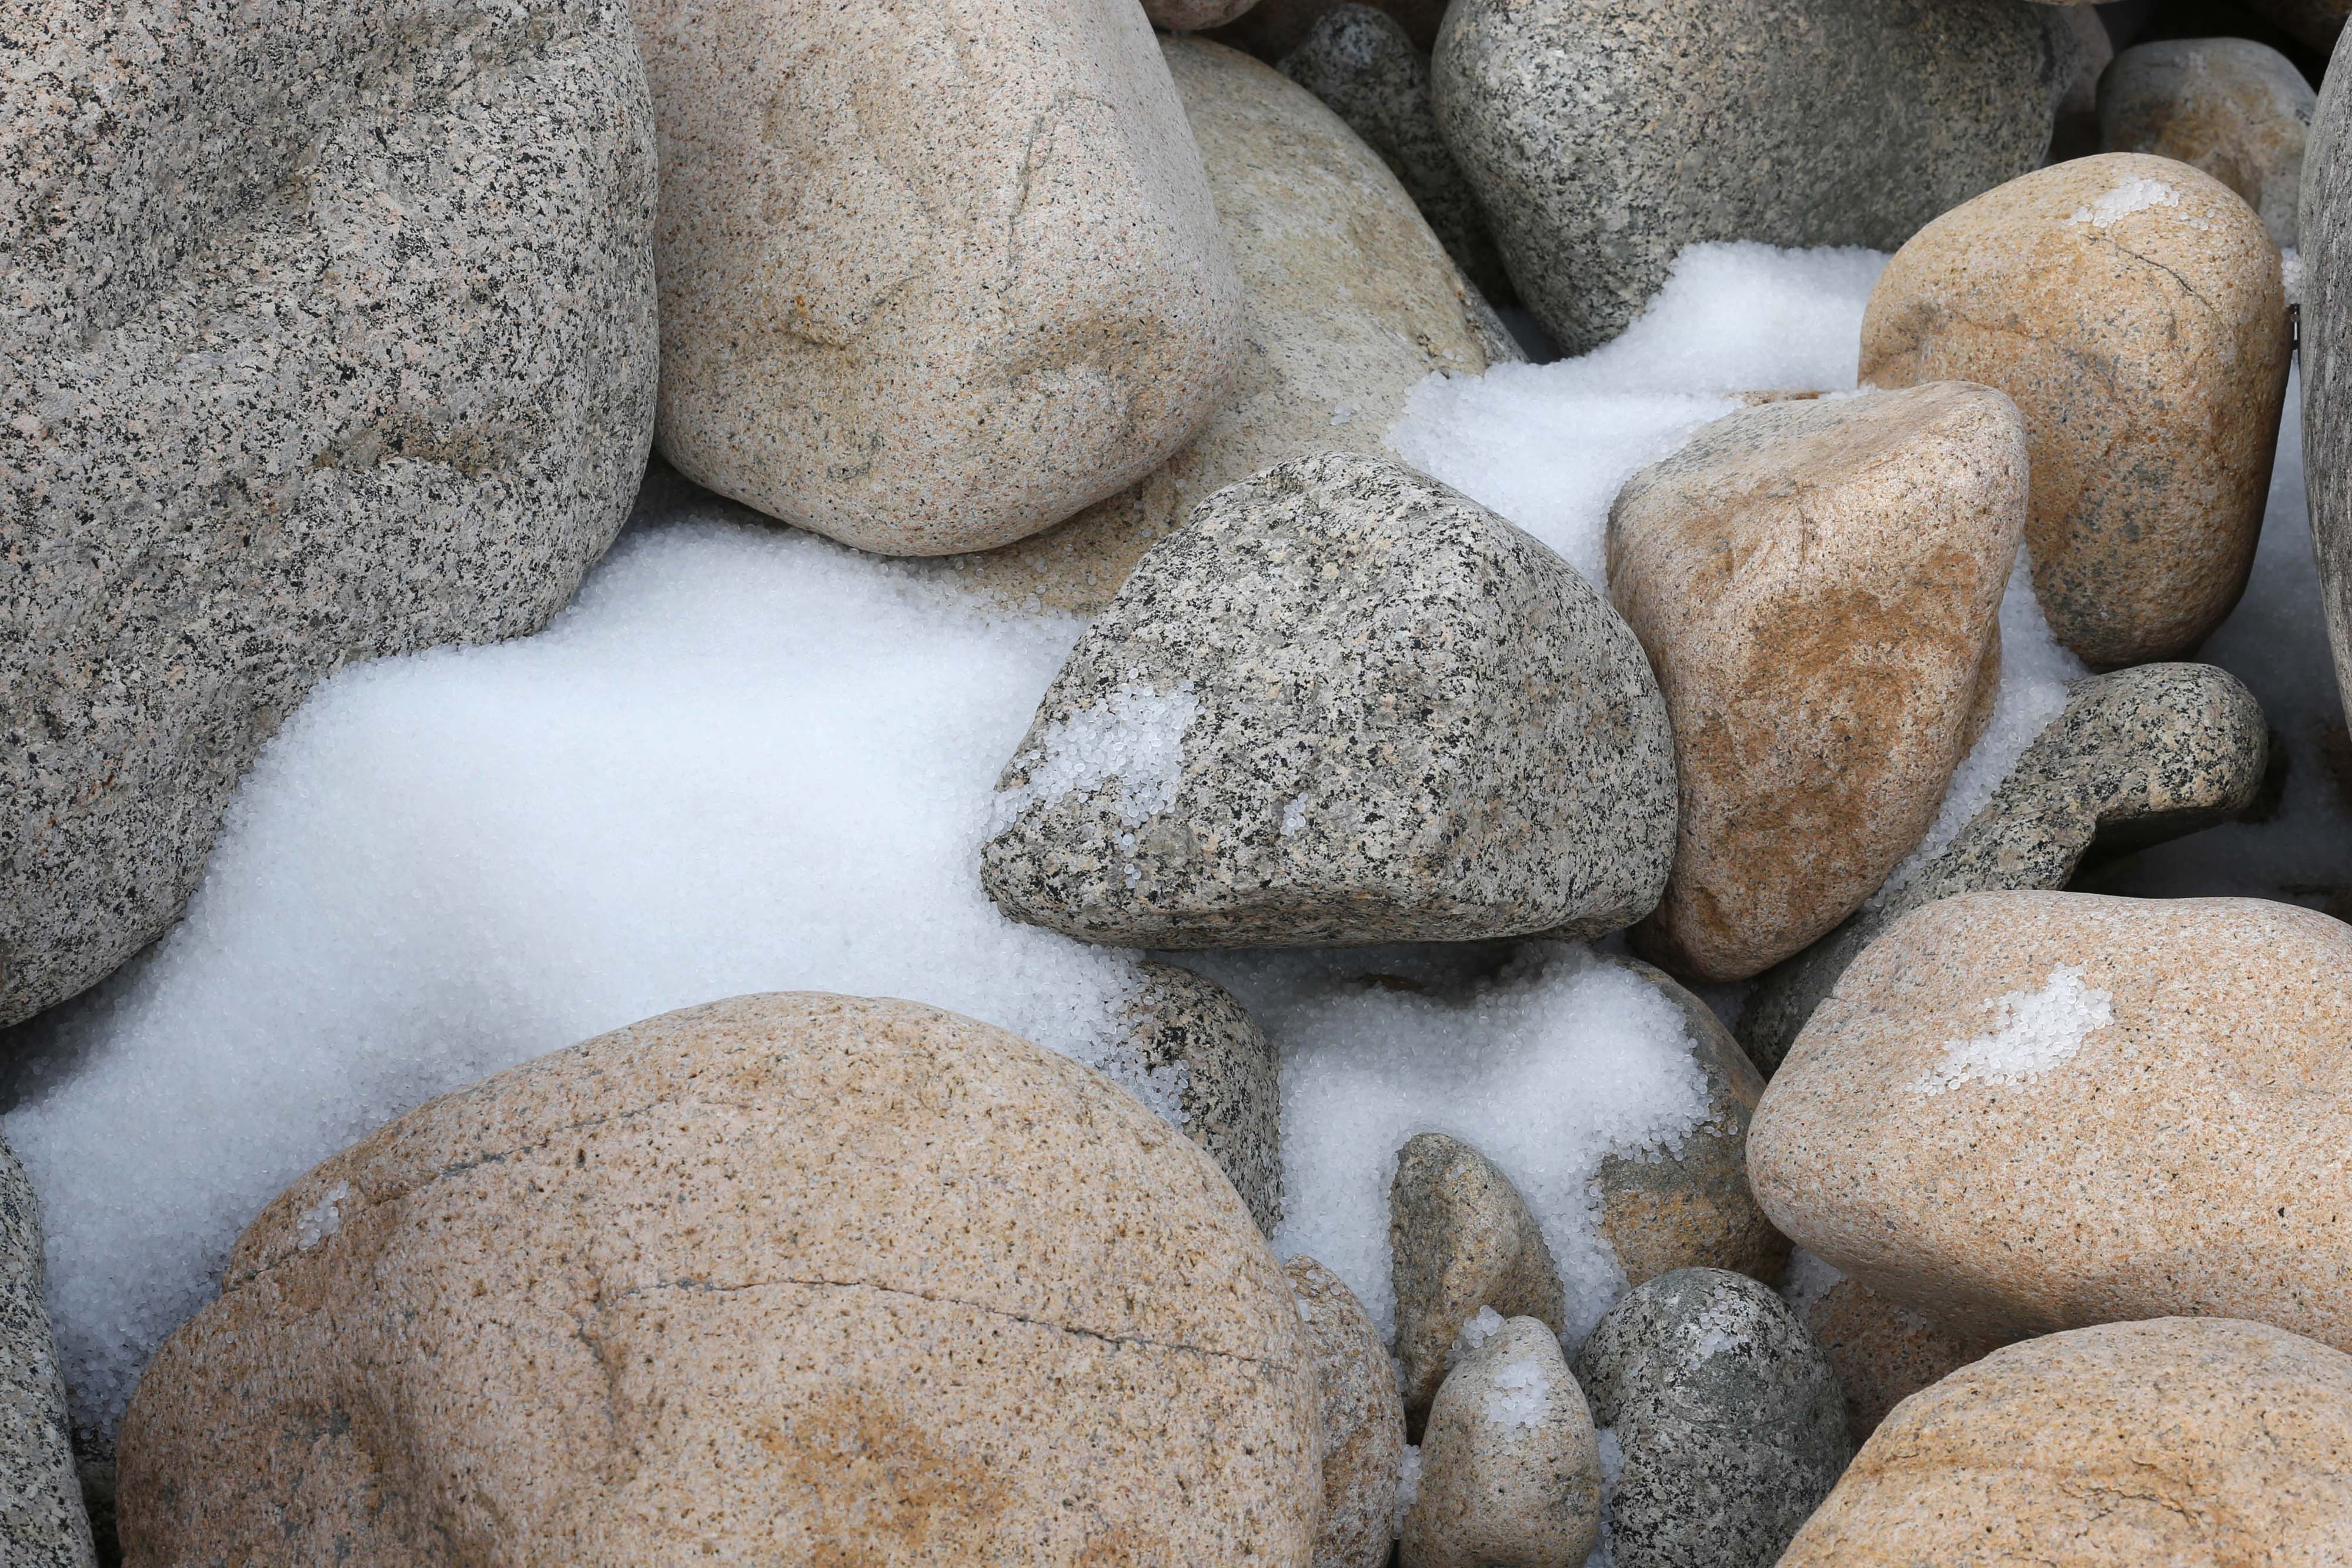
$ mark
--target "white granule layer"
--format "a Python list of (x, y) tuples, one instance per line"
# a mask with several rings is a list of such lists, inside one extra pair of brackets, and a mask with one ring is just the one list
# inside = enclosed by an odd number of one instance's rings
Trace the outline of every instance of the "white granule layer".
[(1499, 974), (1466, 980), (1447, 966), (1474, 966), (1493, 948), (1377, 948), (1276, 954), (1191, 956), (1202, 969), (1229, 987), (1284, 1052), (1282, 1133), (1286, 1215), (1274, 1239), (1281, 1255), (1312, 1255), (1349, 1285), (1386, 1339), (1394, 1333), (1388, 1201), (1399, 1149), (1416, 1133), (1443, 1132), (1475, 1146), (1512, 1179), (1540, 1222), (1566, 1286), (1570, 1343), (1580, 1340), (1626, 1287), (1622, 1270), (1598, 1231), (1599, 1205), (1591, 1182), (1606, 1155), (1671, 1148), (1706, 1116), (1706, 1087), (1680, 1010), (1654, 986), (1570, 944), (1528, 943)]
[(1392, 1539), (1402, 1539), (1405, 1517), (1417, 1500), (1422, 1475), (1422, 1452), (1419, 1446), (1408, 1443), (1402, 1448), (1402, 1460), (1395, 1499), (1395, 1508), (1391, 1529)]
[(1449, 1371), (1503, 1329), (1506, 1321), (1492, 1306), (1482, 1305), (1476, 1313), (1464, 1324), (1447, 1352), (1446, 1365)]
[(1167, 693), (1132, 680), (1121, 685), (1098, 705), (1050, 722), (1036, 743), (1023, 749), (1014, 761), (1026, 777), (1024, 785), (1000, 791), (993, 804), (991, 827), (1000, 831), (1031, 810), (1049, 807), (1073, 794), (1091, 796), (1110, 790), (1120, 823), (1133, 830), (1172, 808), (1182, 782), (1184, 737), (1199, 714), (1199, 700), (1188, 682)]
[(316, 1203), (298, 1215), (296, 1224), (298, 1249), (305, 1251), (310, 1250), (341, 1229), (341, 1204), (350, 1197), (351, 1189), (348, 1181), (339, 1180), (331, 1186)]
[(1614, 1568), (1613, 1551), (1613, 1498), (1622, 1472), (1624, 1461), (1622, 1445), (1613, 1428), (1601, 1427), (1596, 1435), (1602, 1485), (1602, 1498), (1598, 1542), (1583, 1568)]
[(1550, 1415), (1551, 1406), (1544, 1364), (1531, 1357), (1510, 1361), (1496, 1370), (1480, 1414), (1490, 1426), (1511, 1429), (1530, 1430), (1541, 1427)]
[(1995, 1028), (1989, 1033), (1948, 1044), (1938, 1063), (1910, 1086), (1913, 1093), (1938, 1095), (1968, 1082), (2009, 1086), (2033, 1081), (2074, 1057), (2090, 1034), (2113, 1023), (2112, 994), (2085, 986), (2080, 967), (2058, 966), (2037, 989), (2011, 991), (1982, 1005), (1996, 1017)]
[(1685, 1327), (1689, 1341), (1685, 1349), (1686, 1362), (1695, 1368), (1724, 1352), (1749, 1345), (1750, 1319), (1745, 1307), (1727, 1301), (1720, 1301), (1706, 1309)]
[(2128, 215), (2158, 207), (2178, 205), (2182, 198), (2177, 188), (2155, 177), (2138, 176), (2123, 183), (2100, 196), (2089, 206), (2077, 208), (2067, 221), (2078, 224), (2088, 223), (2098, 228), (2106, 228)]
[(1796, 1317), (1804, 1322), (1811, 1307), (1844, 1279), (1843, 1271), (1802, 1248), (1793, 1248), (1778, 1291)]

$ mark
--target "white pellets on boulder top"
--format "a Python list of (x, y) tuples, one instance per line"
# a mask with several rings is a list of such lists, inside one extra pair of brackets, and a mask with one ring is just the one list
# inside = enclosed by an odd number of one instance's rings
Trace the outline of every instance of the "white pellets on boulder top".
[(1911, 1086), (1916, 1093), (1935, 1094), (1972, 1081), (1999, 1085), (2027, 1082), (2073, 1057), (2091, 1033), (2113, 1022), (2112, 995), (2085, 986), (2080, 967), (2059, 965), (2039, 989), (2009, 991), (1983, 1005), (1996, 1019), (1990, 1032), (1948, 1043), (1940, 1061)]

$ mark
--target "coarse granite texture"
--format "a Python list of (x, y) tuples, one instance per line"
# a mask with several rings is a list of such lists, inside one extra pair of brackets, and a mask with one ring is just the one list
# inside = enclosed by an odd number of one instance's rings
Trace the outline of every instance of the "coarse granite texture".
[(996, 828), (981, 854), (982, 882), (1006, 914), (1090, 941), (1153, 947), (1281, 946), (1505, 936), (1548, 930), (1592, 936), (1636, 920), (1655, 903), (1671, 852), (1674, 821), (1672, 739), (1655, 682), (1633, 636), (1607, 601), (1548, 548), (1455, 491), (1387, 460), (1341, 452), (1298, 459), (1218, 492), (1150, 551), (1073, 649), (998, 784)]
[(1742, 979), (1804, 947), (1861, 905), (1932, 826), (1955, 768), (1979, 732), (1998, 685), (1998, 612), (2024, 523), (2029, 489), (2024, 424), (2008, 397), (1983, 386), (1948, 382), (1845, 398), (1763, 402), (1705, 426), (1679, 451), (1629, 479), (1611, 508), (1606, 544), (1611, 596), (1646, 649), (1674, 720), (1680, 808), (1674, 868), (1661, 904), (1633, 933), (1638, 949), (1673, 972), (1712, 981)]
[(1624, 1458), (1610, 1499), (1610, 1545), (1616, 1568), (1768, 1568), (1836, 1480), (1853, 1453), (1840, 1387), (1819, 1344), (1770, 1289), (1746, 1276), (1711, 1269), (1685, 1269), (1636, 1288), (1600, 1322), (1579, 1352), (1574, 1368), (1599, 1426), (1613, 1431)]
[(1586, 352), (1617, 335), (1642, 311), (1684, 246), (1705, 241), (1752, 240), (1790, 246), (1854, 245), (1891, 250), (1939, 214), (2039, 164), (2051, 140), (2055, 102), (2074, 70), (2071, 36), (2039, 7), (2011, 0), (1764, 0), (1735, 7), (1701, 0), (1454, 0), (1434, 47), (1433, 90), (1438, 125), (1475, 189), (1520, 297), (1568, 355)]
[(1208, 494), (1286, 460), (1335, 449), (1386, 455), (1385, 440), (1412, 388), (1434, 371), (1481, 374), (1491, 363), (1525, 358), (1483, 299), (1470, 287), (1381, 158), (1310, 93), (1249, 57), (1195, 38), (1160, 41), (1206, 171), (1212, 200), (1242, 279), (1244, 347), (1239, 375), (1198, 435), (1158, 469), (1059, 527), (1003, 549), (941, 563), (1006, 605), (1098, 612), (1108, 602), (1138, 559)]
[(1322, 1399), (1323, 1499), (1312, 1568), (1386, 1568), (1391, 1550), (1404, 1445), (1403, 1418), (1393, 1364), (1370, 1317), (1344, 1282), (1313, 1259), (1301, 1255), (1287, 1260), (1284, 1269), (1297, 1297)]
[(1801, 1316), (1822, 1349), (1843, 1395), (1849, 1435), (1856, 1446), (1867, 1440), (1895, 1407), (1905, 1399), (1989, 1354), (1995, 1344), (1953, 1333), (1922, 1314), (1879, 1295), (1854, 1280), (1841, 1280), (1820, 1296)]
[(314, 683), (347, 662), (534, 631), (562, 603), (620, 527), (646, 457), (656, 371), (653, 131), (625, 8), (616, 0), (528, 0), (502, 7), (262, 0), (236, 8), (58, 0), (0, 14), (0, 1025), (87, 988), (165, 930), (195, 886), (237, 779)]
[(93, 1538), (71, 1448), (65, 1392), (43, 1294), (43, 1241), (37, 1199), (12, 1149), (0, 1138), (0, 1560), (13, 1568), (95, 1568)]
[(2092, 847), (2125, 852), (2216, 825), (2248, 809), (2258, 795), (2269, 759), (2267, 726), (2257, 700), (2239, 678), (2213, 665), (2159, 663), (2073, 682), (2066, 707), (2022, 753), (1991, 799), (1939, 853), (1886, 889), (1825, 938), (1767, 973), (1741, 1015), (1738, 1031), (1752, 1062), (1775, 1071), (1811, 1015), (1856, 956), (1896, 918), (1937, 899), (1962, 893), (2063, 888)]
[(1216, 983), (1175, 965), (1140, 963), (1140, 990), (1126, 1008), (1131, 1031), (1125, 1045), (1152, 1079), (1174, 1075), (1184, 1133), (1209, 1154), (1240, 1194), (1262, 1231), (1270, 1238), (1282, 1217), (1279, 1069), (1272, 1042), (1235, 999)]
[(2342, 1197), (2352, 1179), (2352, 927), (2298, 906), (2242, 898), (2140, 900), (2049, 892), (1963, 894), (1913, 911), (1876, 938), (1815, 1012), (1759, 1105), (1748, 1140), (1751, 1186), (1767, 1214), (1799, 1247), (1965, 1337), (1999, 1342), (2104, 1322), (2180, 1312), (2257, 1318), (2342, 1347), (2352, 1344), (2352, 1300), (2339, 1286), (2352, 1261)]
[(913, 1003), (802, 993), (740, 998), (664, 1015), (495, 1075), (415, 1111), (316, 1168), (268, 1205), (232, 1251), (221, 1296), (165, 1343), (135, 1394), (121, 1433), (122, 1540), (129, 1562), (653, 1563), (710, 1555), (782, 1563), (933, 1562), (979, 1565), (1256, 1562), (1307, 1568), (1321, 1496), (1319, 1394), (1296, 1298), (1244, 1207), (1205, 1154), (1103, 1076), (992, 1027)]
[(2236, 603), (2247, 579), (2267, 497), (2289, 362), (2288, 326), (2279, 252), (2252, 208), (2220, 181), (2171, 159), (2114, 152), (2062, 163), (2013, 181), (1944, 214), (1901, 248), (1875, 284), (1863, 325), (1861, 379), (1882, 387), (1960, 378), (2005, 391), (2025, 416), (2032, 496), (2026, 532), (2037, 596), (2056, 638), (2096, 669), (2187, 656)]
[(1188, 31), (1218, 26), (1232, 21), (1249, 9), (1255, 0), (1143, 0), (1143, 10), (1154, 26), (1173, 31)]
[(2101, 79), (2099, 103), (2100, 151), (2156, 154), (2189, 163), (2219, 180), (2257, 210), (2273, 241), (2283, 249), (2296, 245), (2296, 209), (2306, 141), (2316, 102), (2315, 91), (2297, 68), (2278, 51), (2249, 38), (2168, 39), (2135, 46), (2116, 57)]
[(1284, 74), (1313, 92), (1387, 162), (1465, 275), (1489, 302), (1510, 303), (1516, 298), (1484, 214), (1458, 163), (1438, 132), (1431, 100), (1428, 60), (1392, 17), (1371, 5), (1350, 3), (1336, 6), (1320, 16), (1301, 43), (1278, 62)]
[(2337, 1561), (2352, 1531), (2352, 1357), (2265, 1324), (2223, 1319), (2170, 1317), (2078, 1330), (1998, 1350), (1906, 1402), (1885, 1421), (1781, 1560), (1781, 1568), (1982, 1568), (2057, 1561), (2071, 1568), (2142, 1568), (2158, 1563), (2326, 1564)]
[(1418, 1496), (1405, 1518), (1398, 1552), (1401, 1568), (1580, 1568), (1599, 1539), (1602, 1475), (1593, 1420), (1552, 1328), (1533, 1317), (1510, 1317), (1462, 1355), (1437, 1396), (1422, 1446)]
[(1199, 429), (1230, 388), (1243, 347), (1240, 288), (1186, 122), (1146, 19), (1131, 0), (948, 0), (910, 7), (869, 0), (635, 0), (637, 25), (662, 139), (660, 450), (688, 478), (785, 521), (884, 554), (933, 555), (999, 546), (1059, 522), (1153, 470)]
[[(1325, 15), (1349, 0), (1259, 0), (1250, 9), (1215, 33), (1216, 40), (1270, 62), (1276, 62), (1301, 44), (1316, 23)], [(1414, 47), (1425, 55), (1433, 48), (1450, 0), (1371, 0), (1377, 8), (1401, 25)]]
[(1632, 1287), (1682, 1267), (1705, 1266), (1734, 1270), (1768, 1282), (1780, 1279), (1788, 1263), (1790, 1243), (1774, 1230), (1748, 1188), (1745, 1134), (1765, 1082), (1710, 1007), (1663, 973), (1638, 960), (1601, 954), (1596, 960), (1628, 971), (1654, 987), (1681, 1010), (1695, 1060), (1706, 1082), (1705, 1118), (1671, 1146), (1633, 1155), (1612, 1154), (1604, 1158), (1591, 1184), (1600, 1207), (1599, 1228)]
[(1538, 1319), (1558, 1335), (1565, 1326), (1564, 1292), (1554, 1259), (1535, 1216), (1507, 1176), (1472, 1145), (1442, 1133), (1419, 1133), (1399, 1153), (1390, 1194), (1391, 1271), (1395, 1298), (1394, 1344), (1409, 1434), (1420, 1434), (1462, 1328), (1486, 1307), (1507, 1317)]
[(2333, 63), (2319, 95), (2307, 148), (2297, 209), (2302, 267), (2301, 348), (2302, 434), (2309, 514), (2321, 590), (2339, 692), (2352, 715), (2352, 147), (2346, 146), (2347, 81), (2352, 81), (2352, 68), (2335, 71)]

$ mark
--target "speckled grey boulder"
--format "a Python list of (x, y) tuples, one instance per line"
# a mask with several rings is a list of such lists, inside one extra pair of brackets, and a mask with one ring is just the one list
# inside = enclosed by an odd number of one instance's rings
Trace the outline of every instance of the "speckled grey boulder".
[(2302, 428), (2307, 504), (2339, 693), (2352, 715), (2352, 147), (2347, 147), (2347, 96), (2352, 92), (2352, 65), (2334, 68), (2347, 57), (2340, 40), (2319, 97), (2306, 148), (2298, 207), (2299, 254), (2302, 266), (2301, 353)]
[(1486, 219), (1460, 166), (1438, 132), (1431, 102), (1429, 64), (1397, 21), (1374, 6), (1350, 2), (1323, 14), (1298, 47), (1282, 59), (1279, 69), (1319, 98), (1375, 151), (1397, 175), (1445, 248), (1486, 300), (1508, 303), (1515, 296)]
[(138, 0), (55, 0), (1, 12), (0, 219), (0, 1025), (83, 990), (164, 930), (194, 887), (238, 776), (315, 681), (349, 661), (533, 631), (562, 605), (620, 527), (648, 450), (656, 376), (653, 134), (638, 58), (623, 0), (523, 0), (496, 7), (278, 0), (220, 7)]
[(1400, 1547), (1401, 1568), (1581, 1568), (1600, 1535), (1601, 1468), (1592, 1417), (1551, 1327), (1524, 1315), (1481, 1325), (1438, 1393), (1422, 1448), (1418, 1494), (1404, 1521)]
[(1215, 982), (1176, 966), (1147, 962), (1140, 966), (1141, 986), (1125, 1011), (1129, 1031), (1121, 1048), (1149, 1082), (1170, 1085), (1185, 1134), (1210, 1155), (1244, 1199), (1262, 1231), (1270, 1236), (1282, 1218), (1282, 1179), (1279, 1143), (1280, 1089), (1278, 1065), (1271, 1041), (1236, 1000)]
[(1403, 1462), (1404, 1429), (1393, 1364), (1370, 1317), (1344, 1282), (1312, 1258), (1301, 1256), (1286, 1262), (1285, 1271), (1297, 1298), (1321, 1395), (1324, 1490), (1312, 1568), (1385, 1568), (1392, 1544), (1398, 1490)]
[(1768, 1568), (1838, 1479), (1853, 1451), (1841, 1390), (1821, 1347), (1774, 1291), (1744, 1275), (1692, 1268), (1670, 1273), (1633, 1291), (1601, 1320), (1577, 1355), (1575, 1369), (1599, 1426), (1612, 1432), (1624, 1458), (1610, 1501), (1610, 1542), (1616, 1568)]
[(1738, 1033), (1751, 1060), (1768, 1074), (1776, 1070), (1814, 1009), (1861, 951), (1896, 918), (1934, 901), (1967, 892), (2063, 889), (2087, 850), (2137, 848), (2214, 825), (2247, 809), (2261, 784), (2268, 758), (2267, 729), (2258, 701), (2238, 678), (2217, 666), (2159, 663), (2073, 682), (2067, 706), (2023, 753), (1994, 795), (1944, 850), (1807, 950), (1768, 972), (1740, 1019)]
[(1704, 1120), (1669, 1146), (1635, 1153), (1605, 1156), (1591, 1186), (1600, 1204), (1599, 1228), (1632, 1286), (1683, 1267), (1702, 1265), (1738, 1271), (1768, 1282), (1779, 1280), (1787, 1266), (1790, 1245), (1770, 1224), (1747, 1185), (1746, 1134), (1765, 1081), (1707, 1004), (1654, 967), (1636, 959), (1603, 955), (1597, 961), (1624, 969), (1654, 987), (1682, 1011), (1693, 1057), (1706, 1082), (1707, 1110)]
[(1736, 6), (1707, 0), (1455, 0), (1440, 32), (1433, 67), (1437, 122), (1477, 193), (1522, 299), (1569, 354), (1582, 352), (1617, 335), (1642, 309), (1682, 247), (1701, 241), (1756, 240), (1783, 246), (1858, 245), (1890, 250), (1942, 211), (2039, 165), (2051, 139), (2055, 100), (2074, 70), (2073, 41), (2041, 8), (2011, 0), (1769, 0)]
[(1565, 1297), (1555, 1260), (1535, 1216), (1512, 1181), (1477, 1149), (1445, 1134), (1416, 1134), (1400, 1152), (1390, 1195), (1391, 1270), (1395, 1300), (1394, 1337), (1409, 1431), (1418, 1434), (1446, 1372), (1448, 1358), (1463, 1328), (1485, 1307), (1508, 1317), (1538, 1318), (1558, 1334), (1565, 1327)]
[(70, 1447), (64, 1388), (43, 1297), (43, 1239), (36, 1197), (13, 1152), (0, 1137), (0, 1562), (11, 1568), (84, 1568), (95, 1563), (92, 1535)]
[(1006, 914), (1090, 941), (1174, 948), (1471, 939), (1553, 929), (1590, 936), (1629, 924), (1656, 904), (1673, 851), (1675, 820), (1672, 742), (1656, 683), (1629, 628), (1596, 591), (1548, 548), (1454, 491), (1384, 458), (1330, 453), (1283, 464), (1209, 497), (1180, 530), (1153, 546), (1067, 658), (998, 785), (996, 829), (981, 855), (983, 885)]

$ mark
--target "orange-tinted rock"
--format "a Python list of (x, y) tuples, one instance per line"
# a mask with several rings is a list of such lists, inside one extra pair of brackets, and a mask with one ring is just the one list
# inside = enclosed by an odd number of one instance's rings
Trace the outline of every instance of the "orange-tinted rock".
[(2136, 46), (2116, 57), (2104, 75), (2098, 109), (2102, 151), (2153, 153), (2189, 163), (2214, 176), (2256, 209), (2273, 242), (2284, 248), (2296, 244), (2296, 206), (2307, 136), (2316, 96), (2295, 65), (2276, 50), (2247, 37), (2162, 40)]
[(1955, 1334), (1911, 1309), (1880, 1296), (1851, 1279), (1835, 1283), (1804, 1312), (1804, 1322), (1823, 1350), (1843, 1392), (1850, 1434), (1856, 1444), (1865, 1441), (1898, 1403), (1984, 1355), (1990, 1345)]
[(1376, 1326), (1348, 1286), (1314, 1259), (1301, 1256), (1288, 1260), (1284, 1269), (1296, 1293), (1318, 1375), (1322, 1410), (1323, 1494), (1313, 1568), (1385, 1568), (1391, 1549), (1404, 1444), (1403, 1412), (1393, 1365)]

